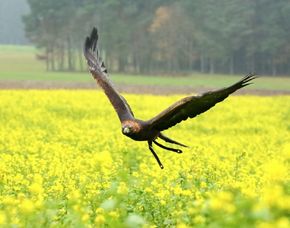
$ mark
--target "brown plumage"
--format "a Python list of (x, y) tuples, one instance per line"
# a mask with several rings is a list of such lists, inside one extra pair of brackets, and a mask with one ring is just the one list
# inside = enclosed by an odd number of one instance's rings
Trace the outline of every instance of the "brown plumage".
[(238, 82), (226, 88), (215, 91), (208, 92), (197, 96), (188, 96), (178, 101), (156, 116), (147, 121), (136, 119), (130, 107), (126, 101), (115, 89), (109, 79), (106, 67), (100, 57), (97, 49), (98, 33), (96, 28), (94, 28), (90, 36), (86, 40), (84, 50), (84, 54), (88, 64), (90, 72), (97, 82), (102, 88), (116, 111), (121, 122), (122, 129), (122, 133), (133, 140), (142, 141), (147, 141), (150, 150), (161, 168), (164, 168), (153, 148), (152, 143), (164, 149), (178, 153), (182, 153), (181, 149), (170, 148), (163, 145), (156, 141), (158, 137), (166, 142), (185, 147), (185, 145), (171, 139), (162, 134), (161, 132), (177, 124), (182, 121), (196, 116), (208, 110), (217, 103), (222, 101), (232, 93), (241, 88), (250, 84), (250, 81), (257, 77), (253, 74), (249, 74)]

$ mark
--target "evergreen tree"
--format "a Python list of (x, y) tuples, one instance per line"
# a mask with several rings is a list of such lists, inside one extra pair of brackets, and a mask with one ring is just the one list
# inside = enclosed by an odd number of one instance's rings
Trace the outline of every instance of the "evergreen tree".
[(84, 70), (84, 64), (82, 54), (82, 48), (85, 37), (91, 30), (93, 26), (97, 26), (100, 31), (101, 52), (109, 69), (113, 71), (139, 73), (176, 73), (196, 71), (214, 73), (244, 73), (250, 71), (255, 71), (261, 74), (289, 74), (290, 48), (290, 5), (288, 0), (222, 0), (218, 1), (210, 0), (183, 0), (179, 1), (167, 0), (110, 0), (106, 1), (86, 0), (28, 0), (31, 11), (24, 19), (27, 35), (32, 42), (43, 51), (46, 57), (48, 70)]

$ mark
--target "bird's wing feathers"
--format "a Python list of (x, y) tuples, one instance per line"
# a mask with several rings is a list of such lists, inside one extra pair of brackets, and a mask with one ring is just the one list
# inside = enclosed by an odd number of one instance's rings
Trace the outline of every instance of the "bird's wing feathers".
[(148, 121), (153, 128), (160, 131), (165, 130), (188, 118), (192, 118), (206, 111), (212, 107), (217, 103), (222, 101), (226, 98), (232, 93), (241, 88), (252, 83), (249, 82), (255, 78), (255, 74), (249, 74), (240, 81), (236, 83), (229, 87), (215, 91), (208, 92), (198, 96), (192, 96), (186, 97), (175, 103), (155, 117)]
[(120, 120), (121, 121), (131, 119), (133, 118), (133, 113), (130, 107), (124, 98), (120, 95), (118, 93), (114, 88), (108, 77), (107, 70), (104, 63), (99, 56), (98, 50), (97, 49), (98, 33), (96, 28), (94, 28), (90, 36), (86, 38), (84, 49), (84, 55), (86, 59), (91, 73), (94, 78), (97, 82), (102, 88), (116, 111)]

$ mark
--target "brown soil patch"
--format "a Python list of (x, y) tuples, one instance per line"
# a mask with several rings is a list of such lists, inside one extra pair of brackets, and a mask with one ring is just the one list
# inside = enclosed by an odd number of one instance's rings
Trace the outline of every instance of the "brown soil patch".
[[(53, 89), (51, 90), (58, 89), (100, 89), (94, 82), (74, 82), (52, 81), (16, 81), (0, 81), (0, 89)], [(143, 94), (165, 95), (174, 94), (198, 94), (213, 90), (217, 88), (199, 87), (195, 88), (183, 86), (174, 87), (158, 86), (133, 85), (121, 84), (117, 84), (116, 86), (117, 90), (124, 93)], [(243, 88), (245, 89), (240, 90), (235, 93), (237, 95), (258, 95), (262, 96), (285, 95), (290, 95), (290, 91), (270, 90), (261, 90), (249, 89)]]

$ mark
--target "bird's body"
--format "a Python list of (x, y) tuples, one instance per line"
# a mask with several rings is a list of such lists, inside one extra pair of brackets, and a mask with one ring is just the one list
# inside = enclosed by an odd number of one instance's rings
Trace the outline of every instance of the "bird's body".
[(158, 137), (159, 131), (156, 130), (151, 128), (146, 121), (144, 121), (137, 119), (133, 119), (131, 120), (126, 120), (123, 122), (122, 123), (122, 133), (126, 136), (134, 140), (139, 141), (143, 141), (154, 140)]
[[(87, 37), (84, 49), (84, 54), (87, 60), (90, 72), (97, 82), (102, 88), (116, 111), (121, 122), (122, 132), (125, 136), (137, 141), (147, 141), (150, 150), (161, 168), (164, 168), (153, 148), (152, 143), (153, 143), (162, 148), (177, 153), (183, 153), (180, 149), (171, 148), (163, 145), (156, 141), (158, 138), (170, 143), (185, 147), (185, 145), (171, 139), (170, 139), (161, 132), (177, 124), (182, 121), (196, 116), (206, 111), (212, 107), (217, 103), (222, 101), (232, 93), (241, 88), (250, 84), (250, 81), (255, 78), (254, 74), (249, 74), (238, 82), (226, 88), (216, 91), (212, 91), (196, 96), (188, 96), (178, 101), (156, 116), (149, 120), (145, 121), (136, 119), (130, 107), (126, 101), (114, 88), (108, 77), (107, 70), (104, 64), (100, 58), (96, 49), (98, 38), (97, 30), (94, 28), (90, 37)], [(96, 58), (94, 55), (96, 50)]]

